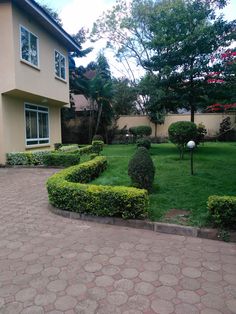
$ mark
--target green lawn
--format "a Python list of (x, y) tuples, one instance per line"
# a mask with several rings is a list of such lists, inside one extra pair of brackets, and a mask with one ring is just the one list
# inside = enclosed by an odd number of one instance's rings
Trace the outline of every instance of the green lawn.
[[(194, 154), (194, 176), (190, 176), (190, 157), (187, 151), (184, 158), (181, 162), (178, 158), (178, 152), (175, 146), (171, 144), (153, 144), (150, 152), (156, 168), (155, 180), (153, 193), (150, 196), (150, 207), (149, 218), (153, 220), (161, 220), (166, 212), (171, 209), (182, 209), (190, 212), (188, 224), (191, 224), (200, 226), (207, 225), (207, 215), (206, 204), (208, 196), (213, 194), (224, 195), (236, 195), (236, 143), (219, 143), (206, 143), (197, 148)], [(135, 145), (111, 145), (104, 148), (103, 155), (108, 156), (108, 169), (97, 179), (93, 183), (97, 184), (116, 185), (123, 185), (130, 186), (130, 180), (127, 173), (128, 163), (136, 148)]]

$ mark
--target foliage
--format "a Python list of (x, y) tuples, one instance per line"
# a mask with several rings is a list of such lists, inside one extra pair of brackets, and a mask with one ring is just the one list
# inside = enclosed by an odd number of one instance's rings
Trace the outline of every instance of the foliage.
[(201, 124), (198, 124), (197, 129), (197, 135), (195, 139), (194, 139), (197, 145), (204, 141), (204, 138), (207, 133), (207, 131), (205, 125), (203, 123), (199, 123)]
[(98, 134), (95, 134), (93, 137), (92, 141), (98, 141), (96, 140), (100, 141), (104, 141), (103, 136)]
[(57, 150), (62, 146), (62, 143), (54, 143), (54, 149)]
[(225, 117), (220, 124), (220, 128), (219, 133), (220, 133), (218, 139), (221, 141), (228, 141), (233, 140), (234, 134), (234, 130), (233, 130), (231, 125), (231, 121), (230, 117)]
[(196, 139), (197, 135), (197, 129), (196, 125), (192, 122), (188, 121), (177, 121), (179, 122), (172, 123), (169, 127), (168, 132), (169, 136), (169, 140), (173, 143), (176, 144), (179, 150), (180, 155), (180, 159), (183, 159), (184, 150), (188, 141)]
[(85, 163), (68, 168), (57, 173), (50, 177), (47, 182), (47, 188), (49, 196), (49, 200), (52, 205), (62, 209), (76, 212), (101, 216), (112, 216), (121, 217), (125, 219), (132, 218), (143, 218), (147, 216), (148, 197), (146, 191), (128, 187), (99, 186), (88, 184), (82, 184), (90, 182), (93, 179), (101, 174), (107, 168), (107, 161), (105, 157), (96, 157), (96, 158)]
[(129, 163), (128, 170), (128, 175), (130, 176), (133, 186), (137, 187), (138, 188), (146, 189), (150, 192), (151, 191), (154, 179), (155, 172), (155, 168), (152, 160), (149, 154), (147, 149), (144, 147), (139, 147), (134, 155), (131, 159)]
[(81, 156), (84, 155), (90, 154), (93, 153), (93, 146), (91, 145), (86, 145), (86, 146), (79, 148), (79, 152)]
[(77, 144), (74, 144), (70, 145), (63, 145), (57, 150), (63, 152), (67, 152), (78, 151), (78, 146)]
[[(226, 1), (172, 0), (163, 0), (159, 1), (153, 0), (133, 0), (129, 1), (119, 1), (99, 18), (94, 25), (92, 35), (95, 39), (106, 38), (108, 42), (108, 47), (113, 48), (117, 57), (132, 71), (130, 64), (133, 60), (150, 74), (154, 85), (159, 88), (148, 88), (146, 94), (148, 101), (148, 111), (152, 120), (159, 120), (159, 117), (155, 117), (155, 112), (162, 113), (172, 108), (181, 106), (191, 110), (191, 121), (194, 121), (194, 113), (196, 109), (206, 106), (209, 101), (207, 75), (212, 72), (219, 71), (224, 67), (221, 63), (212, 63), (212, 56), (217, 53), (218, 49), (224, 47), (225, 51), (235, 40), (235, 21), (228, 22), (224, 20), (222, 16), (216, 13), (216, 9), (226, 6)], [(225, 78), (226, 86), (232, 78), (231, 71), (223, 71), (229, 80)], [(134, 81), (136, 76), (131, 73)]]
[(148, 138), (141, 138), (136, 141), (137, 147), (144, 147), (149, 150), (151, 147), (151, 140)]
[[(226, 195), (236, 195), (236, 165), (235, 161), (236, 151), (236, 147), (235, 143), (210, 142), (205, 142), (204, 145), (197, 148), (197, 154), (194, 155), (194, 160), (195, 176), (189, 176), (190, 161), (190, 157), (187, 153), (185, 160), (178, 160), (175, 147), (172, 143), (158, 144), (153, 144), (149, 152), (156, 168), (156, 175), (153, 187), (153, 191), (149, 196), (150, 201), (149, 218), (156, 221), (162, 219), (169, 210), (173, 208), (185, 210), (189, 212), (189, 219), (186, 223), (197, 226), (209, 226), (208, 212), (206, 204), (209, 195), (217, 194)], [(127, 171), (129, 160), (136, 150), (136, 144), (132, 145), (106, 145), (103, 151), (103, 155), (107, 156), (109, 164), (108, 169), (98, 178), (93, 183), (98, 185), (103, 184), (129, 186), (130, 180)]]
[(207, 204), (210, 215), (214, 223), (217, 227), (224, 228), (234, 228), (235, 230), (236, 222), (236, 196), (222, 196), (212, 195), (214, 196), (209, 196)]
[(116, 116), (123, 115), (131, 115), (137, 113), (137, 109), (136, 105), (138, 94), (137, 88), (133, 86), (131, 82), (126, 78), (120, 78), (118, 79), (113, 79), (113, 84), (114, 94), (112, 102), (113, 109)]
[(77, 154), (70, 152), (65, 153), (63, 152), (51, 152), (53, 153), (46, 154), (44, 157), (43, 164), (49, 167), (55, 167), (53, 166), (60, 167), (67, 167), (69, 166), (78, 164), (80, 161), (80, 155), (78, 152)]
[(32, 152), (17, 152), (7, 153), (7, 164), (10, 165), (42, 165), (44, 162), (44, 157), (50, 153), (50, 151), (36, 151)]
[(140, 137), (147, 136), (151, 135), (152, 131), (152, 128), (149, 126), (143, 125), (139, 125), (141, 126), (131, 127), (129, 128), (129, 132), (133, 135), (137, 137)]
[(224, 104), (226, 105), (220, 104), (214, 104), (210, 106), (209, 105), (206, 109), (206, 112), (211, 113), (225, 112), (230, 111), (236, 111), (236, 103), (232, 104)]
[(97, 141), (92, 141), (92, 147), (93, 153), (95, 153), (99, 155), (102, 150), (103, 150), (104, 143), (103, 141), (95, 140)]

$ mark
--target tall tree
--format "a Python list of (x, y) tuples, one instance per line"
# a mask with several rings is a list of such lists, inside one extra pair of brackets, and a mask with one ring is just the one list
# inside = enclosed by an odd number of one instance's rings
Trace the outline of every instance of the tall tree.
[(168, 1), (166, 0), (156, 5), (153, 9), (153, 16), (150, 15), (149, 28), (153, 35), (149, 45), (154, 53), (150, 61), (145, 61), (146, 66), (156, 73), (156, 77), (159, 83), (160, 88), (167, 91), (167, 95), (172, 95), (174, 90), (177, 99), (182, 106), (191, 110), (191, 121), (194, 122), (194, 113), (199, 106), (205, 102), (206, 92), (208, 87), (204, 78), (209, 73), (213, 71), (213, 67), (211, 63), (212, 54), (220, 47), (226, 47), (230, 45), (235, 38), (235, 21), (231, 22), (226, 22), (220, 17), (216, 17), (214, 9), (210, 4), (196, 0), (176, 0)]
[(194, 121), (194, 113), (197, 108), (206, 102), (206, 93), (207, 83), (205, 79), (206, 75), (212, 71), (211, 56), (216, 52), (219, 47), (228, 47), (235, 38), (235, 21), (227, 22), (221, 17), (216, 17), (216, 8), (221, 8), (226, 5), (227, 0), (132, 0), (129, 5), (124, 1), (117, 1), (116, 5), (109, 11), (104, 14), (102, 18), (97, 21), (94, 26), (93, 35), (99, 37), (103, 36), (108, 38), (108, 44), (114, 48), (117, 54), (124, 59), (132, 57), (137, 61), (137, 64), (141, 66), (156, 79), (156, 86), (158, 83), (158, 98), (163, 95), (156, 105), (160, 108), (160, 102), (163, 97), (165, 101), (169, 98), (169, 103), (172, 108), (174, 104), (178, 103), (180, 107), (185, 107), (191, 110), (191, 120)]

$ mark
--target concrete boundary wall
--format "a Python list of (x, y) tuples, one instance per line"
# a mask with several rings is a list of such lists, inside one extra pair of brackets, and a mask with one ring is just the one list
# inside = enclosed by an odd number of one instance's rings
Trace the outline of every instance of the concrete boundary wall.
[[(230, 116), (231, 120), (232, 126), (236, 124), (236, 113), (231, 113), (227, 114), (223, 113), (199, 113), (195, 115), (195, 124), (203, 123), (206, 127), (208, 136), (214, 136), (219, 132), (220, 124), (225, 117)], [(128, 130), (131, 127), (141, 125), (148, 125), (152, 127), (152, 135), (150, 136), (155, 136), (155, 125), (149, 120), (148, 116), (140, 115), (134, 115), (132, 116), (120, 116), (117, 122), (118, 128), (121, 129), (125, 127), (125, 125)], [(168, 129), (171, 124), (178, 121), (190, 121), (190, 114), (168, 114), (165, 119), (165, 123), (162, 125), (157, 125), (157, 137), (164, 137), (168, 136)]]

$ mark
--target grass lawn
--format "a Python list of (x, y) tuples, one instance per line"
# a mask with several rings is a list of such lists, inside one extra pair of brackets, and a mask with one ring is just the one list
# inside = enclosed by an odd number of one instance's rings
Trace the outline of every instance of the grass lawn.
[[(189, 215), (188, 224), (200, 226), (207, 225), (207, 213), (206, 204), (208, 196), (213, 194), (222, 195), (236, 195), (236, 143), (205, 143), (196, 149), (194, 156), (194, 175), (190, 176), (190, 157), (187, 151), (183, 160), (179, 160), (177, 148), (172, 144), (152, 144), (150, 152), (156, 168), (155, 182), (153, 192), (150, 196), (150, 205), (149, 218), (153, 220), (161, 220), (166, 212), (171, 209), (179, 209), (189, 211)], [(136, 149), (136, 145), (111, 145), (105, 147), (103, 151), (103, 155), (107, 156), (109, 164), (107, 170), (98, 178), (93, 182), (94, 184), (115, 185), (123, 185), (130, 186), (130, 180), (127, 171), (129, 161)]]

